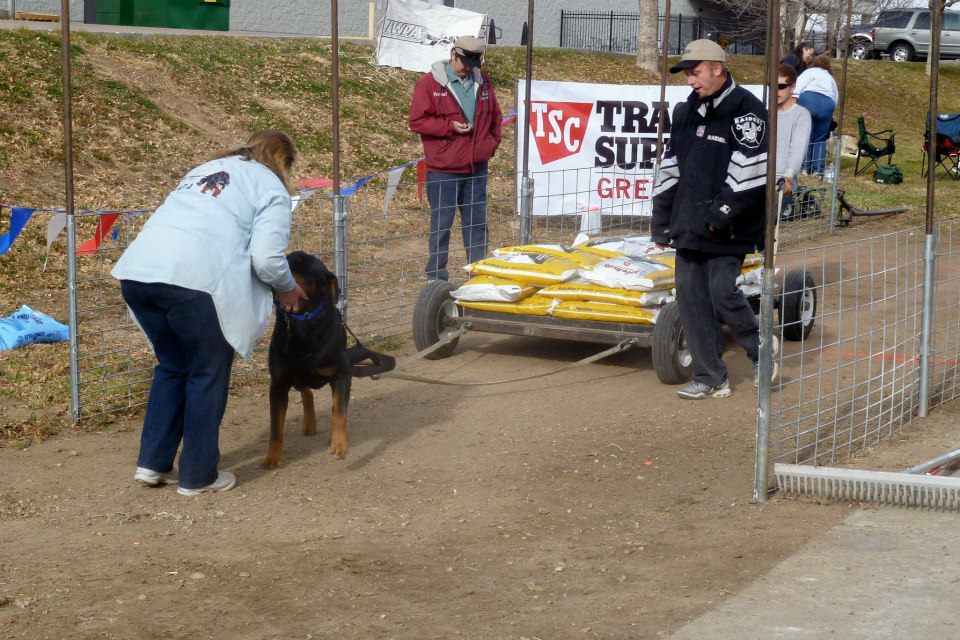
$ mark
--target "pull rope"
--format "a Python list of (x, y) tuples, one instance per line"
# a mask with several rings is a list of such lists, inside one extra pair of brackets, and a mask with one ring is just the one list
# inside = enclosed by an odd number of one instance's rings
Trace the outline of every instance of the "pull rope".
[[(382, 378), (392, 378), (410, 381), (449, 386), (486, 386), (510, 383), (551, 376), (581, 366), (593, 363), (609, 356), (629, 349), (638, 343), (637, 338), (629, 338), (616, 345), (596, 354), (572, 363), (567, 364), (548, 372), (495, 381), (454, 381), (440, 380), (422, 377), (395, 371), (372, 376), (373, 379)], [(434, 351), (466, 331), (469, 327), (463, 327), (446, 339), (412, 356), (397, 367), (398, 369)]]

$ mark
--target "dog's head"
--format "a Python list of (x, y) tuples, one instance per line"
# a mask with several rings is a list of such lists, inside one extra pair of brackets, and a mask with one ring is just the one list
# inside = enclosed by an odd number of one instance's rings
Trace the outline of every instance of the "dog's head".
[(298, 284), (308, 297), (307, 306), (309, 311), (321, 304), (336, 305), (339, 298), (339, 286), (336, 276), (330, 272), (321, 260), (310, 254), (302, 251), (296, 251), (287, 255), (287, 260), (293, 275)]

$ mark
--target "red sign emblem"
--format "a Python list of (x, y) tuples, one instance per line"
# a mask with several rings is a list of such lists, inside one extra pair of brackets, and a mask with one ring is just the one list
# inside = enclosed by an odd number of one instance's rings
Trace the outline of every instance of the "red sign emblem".
[(576, 154), (581, 151), (591, 113), (593, 109), (593, 103), (531, 101), (530, 126), (532, 135), (541, 159), (541, 163), (545, 165)]

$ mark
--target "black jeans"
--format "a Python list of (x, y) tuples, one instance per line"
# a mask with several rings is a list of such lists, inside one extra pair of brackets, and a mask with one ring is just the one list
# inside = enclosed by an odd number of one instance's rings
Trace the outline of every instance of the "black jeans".
[(743, 266), (744, 255), (718, 255), (678, 248), (676, 258), (676, 289), (681, 323), (693, 361), (694, 380), (716, 387), (727, 379), (727, 368), (722, 359), (725, 343), (722, 325), (727, 324), (735, 341), (743, 347), (752, 363), (759, 358), (759, 327), (756, 315), (735, 282)]

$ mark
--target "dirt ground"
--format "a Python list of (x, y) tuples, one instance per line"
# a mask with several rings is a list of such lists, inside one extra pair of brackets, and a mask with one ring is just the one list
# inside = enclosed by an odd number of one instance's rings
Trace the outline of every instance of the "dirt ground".
[[(265, 450), (268, 413), (264, 387), (235, 388), (222, 433), (222, 467), (236, 471), (240, 484), (230, 492), (185, 499), (171, 487), (149, 490), (132, 482), (140, 426), (132, 421), (98, 433), (59, 436), (24, 450), (0, 448), (0, 629), (2, 637), (47, 638), (660, 638), (724, 600), (845, 515), (848, 505), (820, 506), (777, 497), (764, 505), (751, 503), (755, 430), (755, 397), (746, 356), (730, 351), (732, 399), (683, 403), (655, 378), (648, 351), (639, 351), (554, 376), (511, 385), (462, 389), (393, 380), (355, 382), (350, 415), (351, 451), (343, 462), (326, 453), (329, 399), (319, 401), (321, 436), (301, 437), (299, 406), (288, 417), (285, 467), (272, 473), (257, 466)], [(450, 360), (418, 363), (413, 372), (452, 379), (494, 379), (546, 371), (596, 352), (590, 344), (470, 334)]]

